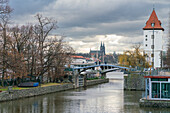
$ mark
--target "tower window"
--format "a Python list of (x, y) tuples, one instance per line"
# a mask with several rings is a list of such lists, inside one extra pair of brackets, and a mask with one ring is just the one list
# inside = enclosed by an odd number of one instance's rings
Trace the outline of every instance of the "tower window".
[(144, 40), (147, 41), (147, 38)]
[(151, 23), (151, 26), (154, 27), (155, 25), (155, 23)]
[(147, 43), (145, 46), (147, 47)]
[(147, 37), (147, 35), (144, 36)]

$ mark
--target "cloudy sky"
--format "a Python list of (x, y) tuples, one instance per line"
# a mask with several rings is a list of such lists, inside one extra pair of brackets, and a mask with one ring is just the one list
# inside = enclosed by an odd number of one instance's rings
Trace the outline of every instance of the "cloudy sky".
[(106, 48), (106, 53), (114, 53), (112, 51), (121, 52), (130, 48), (134, 44), (143, 42), (143, 33), (142, 29), (145, 25), (145, 24), (149, 17), (153, 9), (153, 4), (154, 4), (157, 15), (159, 19), (162, 23), (162, 26), (165, 30), (164, 38), (166, 39), (167, 35), (168, 27), (168, 14), (170, 10), (170, 0), (10, 0), (10, 5), (14, 10), (12, 17), (12, 21), (16, 24), (20, 25), (30, 23), (35, 23), (36, 21), (34, 16), (39, 13), (47, 17), (51, 17), (55, 18), (58, 22), (58, 26), (59, 28), (52, 32), (52, 35), (62, 35), (66, 36), (65, 40), (78, 52), (88, 53), (91, 47), (92, 50), (99, 49), (101, 41), (105, 42)]

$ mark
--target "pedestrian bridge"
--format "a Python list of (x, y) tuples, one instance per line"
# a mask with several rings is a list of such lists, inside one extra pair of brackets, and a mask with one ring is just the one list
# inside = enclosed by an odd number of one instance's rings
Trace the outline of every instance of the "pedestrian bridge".
[(122, 70), (125, 71), (129, 69), (126, 67), (119, 66), (108, 64), (97, 64), (99, 65), (94, 65), (86, 66), (82, 65), (81, 67), (75, 67), (72, 69), (75, 70), (73, 71), (78, 70), (79, 73), (83, 72), (89, 69), (96, 70), (94, 69), (98, 67), (100, 69), (98, 69), (102, 74), (105, 73), (114, 71), (118, 70)]
[(128, 71), (128, 68), (127, 67), (123, 67), (110, 64), (99, 64), (83, 65), (85, 64), (81, 65), (80, 64), (78, 65), (74, 65), (74, 67), (73, 67), (69, 70), (73, 72), (73, 80), (75, 88), (83, 86), (86, 86), (86, 80), (87, 76), (91, 76), (92, 73), (92, 75), (94, 74), (98, 74), (102, 77), (106, 78), (106, 73), (114, 71), (119, 70), (126, 72), (127, 69)]

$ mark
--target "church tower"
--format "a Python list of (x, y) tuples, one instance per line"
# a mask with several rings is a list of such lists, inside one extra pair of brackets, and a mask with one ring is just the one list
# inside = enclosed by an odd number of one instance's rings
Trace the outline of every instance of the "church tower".
[(148, 21), (146, 23), (145, 27), (143, 28), (144, 36), (144, 44), (143, 42), (144, 46), (143, 44), (144, 50), (145, 52), (148, 56), (147, 60), (151, 63), (150, 64), (154, 66), (154, 68), (157, 68), (161, 67), (161, 53), (163, 49), (163, 32), (164, 30), (161, 25), (161, 21), (157, 19), (159, 18), (157, 16), (154, 8), (153, 10)]
[(103, 45), (101, 41), (100, 52), (102, 56), (104, 54), (105, 56), (105, 45), (103, 41)]
[(103, 50), (105, 56), (105, 44), (103, 42)]

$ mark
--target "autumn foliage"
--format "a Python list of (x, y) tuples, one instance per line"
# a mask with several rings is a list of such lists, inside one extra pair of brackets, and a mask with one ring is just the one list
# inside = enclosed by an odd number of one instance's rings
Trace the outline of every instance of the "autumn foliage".
[(140, 49), (140, 45), (136, 45), (132, 48), (134, 48), (134, 51), (126, 51), (121, 55), (119, 57), (119, 64), (126, 66), (136, 67), (136, 66), (144, 68), (148, 68), (149, 67), (149, 63), (147, 62), (145, 56), (146, 58), (146, 54), (142, 53), (144, 54), (141, 54)]

